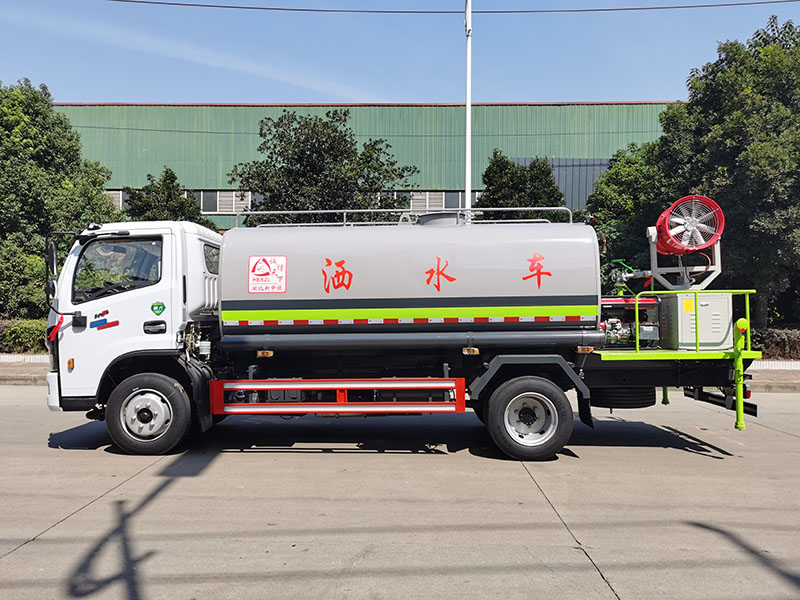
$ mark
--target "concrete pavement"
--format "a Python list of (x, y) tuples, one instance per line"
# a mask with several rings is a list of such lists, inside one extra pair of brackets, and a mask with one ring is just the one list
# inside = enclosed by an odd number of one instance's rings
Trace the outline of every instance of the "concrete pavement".
[(233, 417), (169, 457), (122, 456), (110, 445), (104, 426), (73, 413), (50, 413), (44, 405), (45, 387), (0, 386), (0, 503), (0, 598), (30, 598), (482, 598), (795, 598), (800, 597), (800, 394), (762, 394), (762, 417), (748, 420), (746, 431), (734, 431), (733, 413), (673, 395), (672, 404), (639, 411), (596, 411), (599, 425), (594, 432), (578, 423), (568, 446), (553, 462), (524, 463), (500, 457), (473, 414), (328, 420), (309, 417), (287, 421), (272, 417)]

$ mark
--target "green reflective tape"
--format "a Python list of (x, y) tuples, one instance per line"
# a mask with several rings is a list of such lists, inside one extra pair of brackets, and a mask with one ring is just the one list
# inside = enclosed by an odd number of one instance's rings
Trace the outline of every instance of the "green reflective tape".
[(221, 316), (222, 321), (270, 321), (293, 320), (377, 319), (426, 318), (460, 318), (510, 317), (587, 316), (596, 316), (598, 312), (598, 305), (564, 305), (562, 306), (536, 306), (474, 307), (465, 306), (459, 307), (347, 309), (260, 310), (234, 310), (222, 311)]

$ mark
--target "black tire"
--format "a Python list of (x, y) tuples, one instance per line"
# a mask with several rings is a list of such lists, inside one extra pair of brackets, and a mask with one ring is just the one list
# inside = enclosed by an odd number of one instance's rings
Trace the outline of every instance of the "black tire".
[(564, 392), (552, 382), (543, 378), (530, 376), (511, 379), (497, 388), (490, 398), (486, 413), (487, 430), (500, 450), (511, 457), (522, 460), (548, 460), (561, 450), (570, 438), (573, 428), (573, 415), (572, 408)]
[(191, 425), (191, 408), (188, 396), (181, 384), (166, 375), (154, 373), (145, 373), (131, 376), (118, 385), (111, 394), (106, 409), (106, 424), (111, 439), (120, 449), (129, 454), (154, 455), (167, 453), (185, 438)]

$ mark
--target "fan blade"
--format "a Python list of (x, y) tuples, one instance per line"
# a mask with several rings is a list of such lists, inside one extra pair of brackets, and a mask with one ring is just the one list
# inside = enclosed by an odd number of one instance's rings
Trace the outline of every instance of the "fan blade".
[(694, 230), (693, 231), (693, 237), (695, 242), (697, 246), (703, 245), (705, 241), (703, 237), (700, 232), (696, 229)]
[(674, 223), (683, 224), (687, 221), (686, 220), (685, 218), (674, 215), (670, 215), (669, 220), (670, 223)]
[(681, 240), (681, 244), (688, 247), (690, 245), (689, 243), (691, 239), (691, 232), (687, 229), (688, 230), (684, 230)]
[(712, 218), (716, 216), (716, 212), (715, 211), (711, 211), (706, 214), (698, 218), (699, 222), (703, 223), (707, 222)]
[(712, 235), (716, 232), (716, 228), (709, 227), (709, 226), (702, 223), (697, 223), (696, 226), (697, 229), (703, 232), (708, 233)]
[(677, 237), (677, 234), (687, 231), (684, 225), (680, 225), (680, 226), (673, 228), (669, 230), (669, 234), (673, 237)]

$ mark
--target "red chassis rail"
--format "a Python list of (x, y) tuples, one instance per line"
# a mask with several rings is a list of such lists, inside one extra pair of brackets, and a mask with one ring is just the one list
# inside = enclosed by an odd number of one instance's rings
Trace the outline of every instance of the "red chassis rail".
[[(333, 414), (366, 413), (379, 414), (465, 412), (465, 380), (461, 378), (380, 378), (376, 379), (315, 379), (214, 380), (210, 382), (210, 410), (212, 415), (235, 414), (292, 414), (325, 413)], [(277, 402), (237, 403), (225, 402), (225, 395), (237, 391), (336, 391), (336, 402)], [(347, 392), (372, 390), (416, 391), (420, 390), (455, 391), (455, 400), (450, 401), (408, 402), (349, 401)]]

